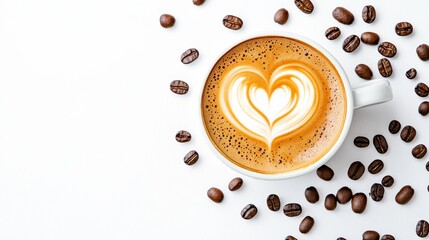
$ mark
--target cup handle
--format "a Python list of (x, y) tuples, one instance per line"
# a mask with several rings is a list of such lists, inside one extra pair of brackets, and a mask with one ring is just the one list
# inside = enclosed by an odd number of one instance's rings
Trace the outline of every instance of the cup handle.
[(393, 98), (392, 91), (390, 84), (387, 80), (383, 79), (375, 79), (352, 87), (353, 96), (354, 100), (354, 109), (356, 109), (381, 103), (389, 101)]

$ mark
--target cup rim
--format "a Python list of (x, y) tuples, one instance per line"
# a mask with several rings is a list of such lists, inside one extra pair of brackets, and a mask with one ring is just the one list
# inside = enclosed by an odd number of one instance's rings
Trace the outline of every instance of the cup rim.
[[(296, 177), (304, 175), (315, 170), (330, 160), (344, 142), (349, 131), (353, 115), (354, 103), (352, 89), (348, 77), (339, 61), (325, 48), (316, 42), (304, 36), (289, 32), (264, 32), (255, 34), (246, 35), (236, 42), (225, 47), (218, 57), (214, 59), (199, 92), (200, 94), (200, 98), (198, 102), (199, 114), (199, 125), (203, 132), (204, 138), (210, 147), (211, 151), (226, 165), (237, 172), (256, 179), (265, 180), (282, 180)], [(246, 41), (261, 37), (280, 37), (296, 39), (310, 45), (319, 51), (328, 58), (335, 67), (341, 78), (346, 94), (347, 102), (346, 117), (340, 134), (335, 143), (324, 156), (307, 166), (291, 171), (272, 174), (255, 172), (244, 168), (227, 159), (217, 148), (209, 138), (203, 119), (203, 113), (201, 103), (204, 91), (204, 87), (211, 71), (216, 62), (229, 51), (236, 46)]]

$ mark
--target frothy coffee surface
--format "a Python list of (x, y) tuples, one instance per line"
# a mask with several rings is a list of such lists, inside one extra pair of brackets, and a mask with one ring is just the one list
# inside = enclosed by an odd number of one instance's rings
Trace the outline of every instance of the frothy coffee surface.
[(284, 173), (304, 167), (320, 159), (334, 145), (342, 130), (346, 116), (346, 96), (342, 80), (334, 66), (321, 52), (307, 44), (291, 38), (272, 36), (267, 36), (248, 40), (237, 45), (221, 57), (211, 71), (205, 84), (201, 103), (203, 120), (209, 138), (218, 150), (230, 161), (251, 171), (268, 174)]

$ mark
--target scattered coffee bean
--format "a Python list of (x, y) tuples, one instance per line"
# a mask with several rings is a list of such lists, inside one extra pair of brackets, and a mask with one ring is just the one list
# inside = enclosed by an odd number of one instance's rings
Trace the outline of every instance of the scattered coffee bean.
[(283, 211), (286, 216), (291, 217), (299, 216), (302, 212), (302, 208), (300, 204), (296, 203), (289, 203), (284, 206)]
[(429, 88), (426, 84), (421, 82), (422, 83), (418, 83), (415, 88), (415, 92), (418, 96), (423, 97), (427, 97), (429, 94)]
[(379, 134), (377, 135), (375, 135), (373, 139), (373, 143), (377, 151), (382, 154), (386, 153), (388, 150), (388, 144), (384, 136)]
[(381, 239), (382, 240), (395, 240), (395, 239), (392, 235), (388, 234), (386, 234), (382, 236)]
[(175, 17), (169, 14), (162, 14), (160, 17), (160, 25), (165, 28), (169, 28), (174, 26), (175, 22)]
[(348, 25), (352, 24), (354, 20), (354, 17), (352, 13), (346, 9), (342, 7), (338, 7), (333, 10), (332, 15), (338, 22)]
[(399, 204), (403, 205), (409, 202), (412, 198), (414, 194), (414, 189), (409, 185), (405, 185), (407, 186), (402, 187), (396, 195), (395, 197), (395, 201)]
[(184, 158), (184, 163), (188, 165), (192, 165), (196, 163), (197, 162), (199, 158), (199, 154), (194, 150), (192, 150), (186, 154)]
[(332, 27), (328, 28), (325, 32), (325, 35), (328, 40), (333, 40), (338, 38), (341, 34), (341, 32), (339, 28), (337, 27)]
[(248, 204), (242, 209), (241, 214), (242, 218), (248, 220), (252, 218), (257, 214), (258, 210), (256, 206), (252, 204)]
[(405, 74), (408, 79), (414, 79), (417, 75), (417, 70), (415, 68), (411, 68), (405, 73), (407, 74)]
[(205, 3), (205, 0), (192, 0), (193, 4), (197, 6), (199, 6)]
[(413, 31), (413, 27), (411, 23), (407, 22), (400, 22), (396, 24), (395, 29), (396, 34), (400, 36), (405, 36), (410, 35)]
[(285, 240), (296, 240), (298, 239), (290, 235), (286, 237)]
[(199, 56), (199, 54), (198, 50), (194, 48), (191, 48), (182, 53), (181, 57), (181, 61), (183, 64), (187, 64), (191, 63), (196, 60)]
[(427, 153), (427, 149), (425, 145), (423, 144), (419, 144), (412, 149), (412, 154), (415, 158), (419, 159), (423, 158), (426, 154)]
[(426, 116), (429, 112), (429, 103), (428, 101), (424, 101), (419, 105), (418, 110), (418, 111), (422, 116)]
[(378, 50), (380, 54), (386, 57), (394, 57), (396, 55), (397, 51), (396, 46), (393, 44), (389, 42), (383, 42), (378, 46)]
[(369, 139), (363, 136), (357, 136), (354, 140), (354, 144), (356, 147), (363, 148), (369, 146), (370, 141), (369, 140)]
[(309, 203), (315, 203), (319, 201), (319, 194), (317, 190), (314, 186), (310, 186), (312, 187), (308, 187), (305, 191), (305, 197)]
[(429, 232), (429, 223), (425, 220), (421, 220), (417, 223), (416, 228), (416, 233), (418, 237), (424, 238), (428, 236)]
[(373, 75), (372, 71), (367, 65), (363, 64), (360, 64), (355, 67), (355, 71), (358, 76), (363, 79), (369, 80), (371, 79)]
[(373, 230), (367, 230), (369, 231), (365, 231), (362, 235), (362, 240), (379, 240), (380, 236), (379, 233)]
[(362, 17), (364, 21), (364, 22), (368, 23), (372, 23), (375, 19), (376, 17), (376, 13), (375, 9), (372, 5), (368, 5), (364, 7), (362, 11)]
[(346, 240), (346, 239), (342, 237), (338, 237), (340, 238), (337, 238), (337, 240)]
[(349, 53), (355, 51), (353, 50), (357, 49), (360, 43), (360, 40), (358, 36), (354, 35), (349, 35), (344, 41), (342, 46), (344, 51)]
[(426, 164), (426, 170), (429, 171), (429, 160)]
[(313, 3), (309, 0), (294, 0), (295, 4), (303, 13), (310, 14), (313, 12), (314, 8), (314, 7)]
[(415, 128), (409, 125), (406, 125), (402, 130), (400, 136), (402, 140), (406, 142), (410, 142), (414, 139), (416, 135), (416, 131)]
[(217, 203), (221, 203), (224, 197), (223, 193), (220, 189), (213, 187), (207, 191), (207, 195), (212, 201)]
[(189, 142), (191, 139), (191, 135), (188, 131), (182, 130), (181, 130), (176, 133), (175, 138), (177, 142), (182, 143)]
[(372, 174), (376, 174), (380, 172), (383, 169), (384, 165), (383, 161), (379, 159), (377, 159), (372, 162), (371, 163), (368, 167), (368, 171)]
[(322, 179), (326, 181), (330, 181), (333, 177), (334, 176), (334, 172), (330, 167), (326, 165), (322, 165), (322, 166), (318, 168), (316, 172), (318, 176)]
[(314, 225), (314, 219), (310, 216), (306, 216), (301, 222), (299, 226), (299, 231), (304, 234), (309, 232), (311, 230)]
[(375, 201), (378, 202), (382, 200), (384, 196), (385, 189), (384, 188), (381, 184), (377, 183), (374, 183), (371, 187), (370, 193), (370, 197)]
[(353, 180), (357, 180), (364, 174), (365, 170), (365, 166), (359, 161), (354, 161), (350, 166), (348, 170), (348, 177)]
[(373, 32), (365, 32), (361, 34), (361, 41), (366, 44), (371, 45), (377, 45), (379, 42), (380, 38), (378, 34)]
[(275, 194), (270, 194), (267, 198), (267, 200), (266, 200), (268, 208), (272, 211), (278, 211), (280, 209), (280, 205), (281, 206), (279, 197)]
[(355, 194), (354, 194), (351, 201), (351, 205), (352, 211), (359, 214), (364, 212), (366, 208), (367, 202), (367, 196), (363, 193), (357, 193)]
[(231, 191), (235, 191), (241, 188), (242, 184), (243, 184), (243, 180), (239, 177), (235, 177), (237, 178), (232, 179), (228, 185), (228, 189)]
[(392, 66), (390, 62), (387, 58), (383, 58), (378, 61), (378, 69), (380, 74), (384, 77), (390, 77), (392, 75), (393, 71), (393, 70)]
[(418, 56), (422, 61), (426, 61), (429, 60), (429, 46), (426, 44), (422, 44), (420, 45), (416, 48), (416, 52)]
[(175, 80), (170, 83), (170, 90), (174, 93), (181, 95), (185, 94), (187, 93), (189, 89), (189, 85), (185, 82), (181, 80)]
[(400, 122), (396, 120), (392, 120), (389, 124), (389, 125), (388, 129), (390, 133), (395, 134), (399, 132), (401, 128), (401, 126)]
[(337, 191), (336, 198), (339, 204), (345, 204), (351, 200), (353, 194), (352, 193), (351, 189), (345, 186), (344, 186)]
[(231, 15), (226, 15), (223, 19), (223, 25), (227, 28), (233, 30), (240, 30), (243, 25), (243, 21), (239, 17)]
[(387, 175), (383, 177), (381, 183), (382, 181), (382, 185), (385, 187), (390, 187), (392, 186), (394, 182), (394, 178), (392, 176), (388, 175)]
[(278, 10), (277, 11), (274, 16), (274, 21), (277, 23), (282, 25), (286, 23), (288, 19), (289, 14), (287, 10), (284, 8), (282, 8)]
[(334, 210), (336, 208), (337, 204), (337, 200), (334, 194), (328, 194), (325, 198), (325, 200), (324, 205), (327, 210)]

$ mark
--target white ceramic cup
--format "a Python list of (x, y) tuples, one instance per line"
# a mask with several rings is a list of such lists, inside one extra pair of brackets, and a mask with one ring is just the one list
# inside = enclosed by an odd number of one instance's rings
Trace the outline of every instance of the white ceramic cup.
[(237, 45), (252, 38), (271, 36), (287, 37), (299, 40), (317, 49), (327, 57), (335, 67), (341, 77), (342, 82), (344, 86), (346, 94), (347, 102), (346, 118), (342, 127), (342, 131), (336, 142), (323, 157), (309, 165), (308, 166), (291, 171), (273, 174), (267, 174), (250, 171), (235, 164), (229, 160), (219, 152), (210, 140), (204, 127), (202, 122), (203, 116), (201, 110), (200, 112), (201, 124), (208, 144), (219, 159), (225, 164), (234, 170), (245, 175), (258, 179), (269, 180), (280, 180), (300, 176), (307, 173), (312, 172), (327, 162), (338, 150), (344, 141), (351, 125), (354, 109), (356, 109), (364, 107), (389, 101), (392, 99), (392, 91), (389, 82), (384, 79), (375, 79), (352, 87), (344, 70), (338, 60), (324, 48), (315, 42), (305, 37), (291, 33), (282, 33), (280, 34), (266, 34), (247, 37), (243, 40), (235, 44), (220, 55), (221, 57), (232, 48)]

